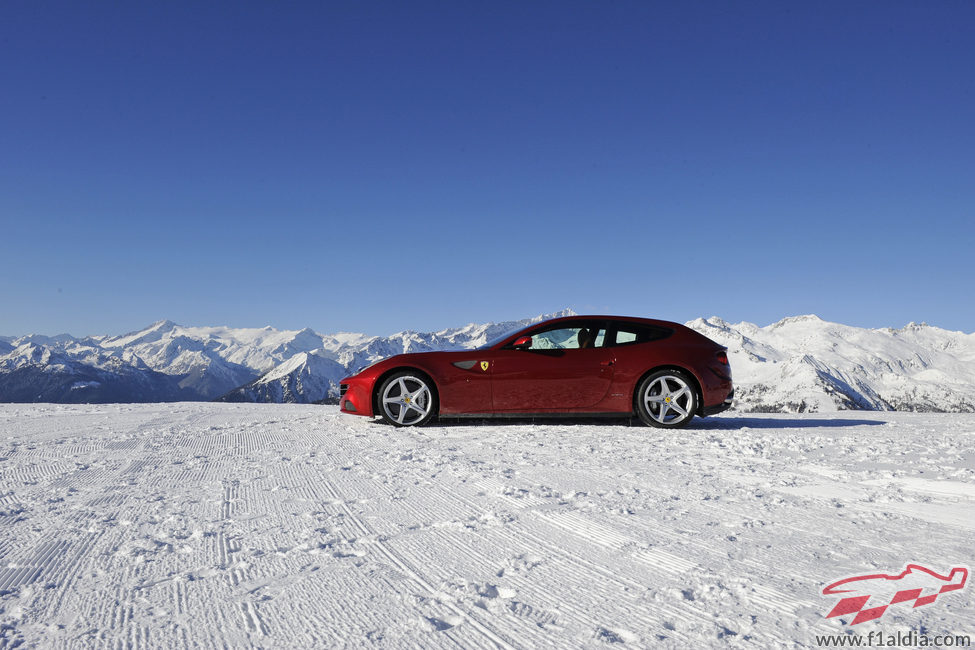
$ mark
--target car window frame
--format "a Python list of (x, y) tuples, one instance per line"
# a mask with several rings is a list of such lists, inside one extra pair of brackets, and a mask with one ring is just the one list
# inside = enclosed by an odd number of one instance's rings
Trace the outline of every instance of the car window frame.
[[(514, 349), (513, 345), (515, 341), (524, 336), (533, 337), (544, 332), (562, 329), (584, 328), (597, 330), (597, 336), (599, 330), (604, 330), (604, 344), (609, 332), (610, 322), (599, 319), (584, 319), (542, 324), (516, 332), (511, 338), (497, 348), (503, 350)], [(608, 346), (603, 345), (599, 347), (585, 348), (560, 348), (556, 350), (565, 352), (583, 349), (603, 349)], [(529, 348), (525, 351), (534, 352), (540, 352), (544, 350), (540, 348), (533, 350)]]

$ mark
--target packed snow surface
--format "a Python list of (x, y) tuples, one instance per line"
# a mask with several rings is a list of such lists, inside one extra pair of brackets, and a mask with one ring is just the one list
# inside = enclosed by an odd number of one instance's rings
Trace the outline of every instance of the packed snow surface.
[(443, 422), (419, 429), (396, 429), (325, 406), (254, 404), (176, 403), (143, 405), (0, 405), (0, 647), (250, 647), (587, 648), (618, 644), (633, 647), (815, 647), (815, 634), (917, 631), (929, 634), (973, 634), (975, 587), (942, 595), (927, 606), (892, 605), (881, 620), (850, 626), (850, 616), (825, 618), (836, 599), (820, 595), (824, 586), (850, 575), (898, 572), (910, 562), (943, 572), (972, 562), (975, 510), (975, 415), (881, 412), (733, 415), (697, 420), (685, 431), (663, 431), (616, 421)]

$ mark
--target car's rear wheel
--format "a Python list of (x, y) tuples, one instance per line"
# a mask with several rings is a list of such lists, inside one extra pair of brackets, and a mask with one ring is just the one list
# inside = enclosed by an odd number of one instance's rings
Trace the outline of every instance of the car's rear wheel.
[(693, 418), (698, 406), (698, 400), (693, 381), (683, 372), (676, 370), (661, 370), (651, 374), (641, 382), (636, 395), (636, 409), (641, 420), (650, 426), (666, 428), (680, 428), (686, 426)]
[(393, 374), (382, 383), (378, 393), (379, 413), (384, 421), (395, 426), (417, 426), (425, 424), (436, 414), (437, 400), (435, 391), (430, 380), (420, 373), (401, 371)]

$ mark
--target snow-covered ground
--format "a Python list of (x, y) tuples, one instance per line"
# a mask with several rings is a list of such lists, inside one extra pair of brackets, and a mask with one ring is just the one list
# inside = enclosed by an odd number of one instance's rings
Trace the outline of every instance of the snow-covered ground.
[(53, 647), (515, 647), (595, 647), (617, 643), (638, 647), (815, 647), (815, 634), (913, 631), (975, 635), (975, 587), (946, 594), (924, 607), (894, 604), (881, 620), (849, 627), (850, 617), (824, 618), (836, 601), (820, 595), (824, 586), (848, 575), (898, 572), (910, 562), (945, 572), (959, 564), (975, 568), (975, 416), (878, 412), (789, 415), (730, 415), (695, 421), (693, 428), (675, 433), (613, 422), (457, 422), (409, 430), (391, 428), (326, 406), (178, 403), (141, 405), (0, 405), (0, 646)]

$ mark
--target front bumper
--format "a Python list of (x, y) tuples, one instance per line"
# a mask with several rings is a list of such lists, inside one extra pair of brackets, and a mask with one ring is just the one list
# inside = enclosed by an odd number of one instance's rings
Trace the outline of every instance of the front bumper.
[(373, 412), (371, 394), (371, 385), (354, 377), (341, 380), (340, 387), (340, 411), (344, 413), (367, 416), (372, 416)]

